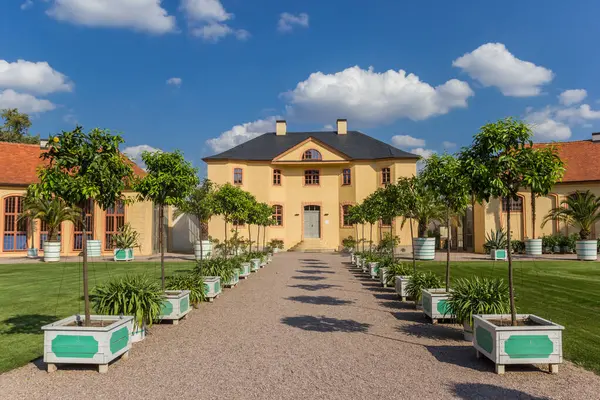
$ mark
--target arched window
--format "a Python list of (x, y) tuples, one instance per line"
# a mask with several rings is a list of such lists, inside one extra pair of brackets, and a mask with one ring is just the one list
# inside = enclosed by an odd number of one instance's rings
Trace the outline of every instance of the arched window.
[(322, 157), (320, 152), (314, 149), (311, 149), (304, 152), (302, 158), (304, 160), (322, 160)]
[(274, 222), (274, 226), (283, 226), (283, 206), (279, 205), (275, 205), (272, 207), (273, 213), (272, 217), (273, 217)]
[[(511, 198), (510, 201), (510, 208), (511, 212), (522, 212), (523, 210), (523, 198), (519, 196), (516, 200)], [(502, 206), (502, 210), (503, 212), (507, 212), (508, 206), (508, 198), (504, 197), (503, 199)]]
[[(87, 239), (94, 239), (93, 235), (94, 229), (94, 201), (90, 198), (82, 209), (85, 211), (85, 219)], [(82, 222), (76, 222), (74, 229), (74, 250), (83, 250), (83, 227)]]
[(125, 222), (125, 208), (123, 202), (119, 201), (115, 206), (107, 209), (105, 219), (105, 249), (110, 250), (114, 248), (112, 237), (124, 226)]
[(23, 211), (23, 204), (24, 198), (20, 196), (12, 196), (4, 199), (3, 230), (3, 250), (7, 252), (16, 251), (22, 251), (27, 249), (27, 219), (18, 220)]

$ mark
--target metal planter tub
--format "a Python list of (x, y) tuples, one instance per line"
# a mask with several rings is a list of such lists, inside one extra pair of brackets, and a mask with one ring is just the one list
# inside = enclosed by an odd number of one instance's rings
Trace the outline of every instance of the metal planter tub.
[(248, 262), (244, 262), (243, 264), (242, 262), (239, 269), (240, 271), (239, 277), (243, 279), (246, 279), (251, 273), (251, 264)]
[(43, 245), (44, 255), (44, 262), (56, 262), (60, 261), (61, 242), (53, 242), (45, 241)]
[(562, 343), (562, 333), (564, 327), (534, 315), (520, 314), (516, 316), (519, 321), (530, 320), (535, 324), (520, 326), (498, 326), (489, 320), (502, 320), (510, 322), (511, 318), (510, 313), (501, 315), (476, 315), (472, 318), (474, 323), (473, 330), (474, 334), (473, 343), (478, 357), (484, 355), (496, 364), (496, 373), (504, 375), (505, 365), (518, 364), (548, 364), (550, 373), (558, 373), (558, 364), (563, 362)]
[(411, 279), (411, 276), (396, 276), (395, 279), (395, 290), (401, 300), (402, 301), (406, 301), (408, 296), (407, 290), (407, 286)]
[(236, 286), (239, 282), (240, 273), (240, 269), (239, 268), (235, 268), (237, 269), (234, 269), (234, 273), (231, 279), (223, 284), (225, 285), (223, 286), (232, 288)]
[(64, 319), (42, 327), (44, 334), (44, 351), (43, 358), (49, 372), (56, 371), (56, 364), (83, 364), (98, 365), (99, 373), (106, 373), (110, 362), (120, 356), (124, 359), (128, 358), (131, 342), (130, 337), (133, 327), (133, 316), (119, 316), (91, 315), (90, 319), (93, 325), (105, 325), (86, 327), (77, 325), (78, 316), (71, 316)]
[(450, 295), (451, 294), (444, 289), (440, 288), (434, 289), (422, 289), (422, 301), (423, 311), (432, 321), (435, 325), (439, 320), (452, 318), (448, 308), (447, 301)]
[(210, 258), (212, 251), (212, 243), (208, 240), (207, 240), (200, 241), (195, 241), (194, 244), (194, 255), (196, 260), (206, 259)]
[(537, 256), (541, 256), (542, 254), (542, 239), (529, 239), (525, 241), (525, 243), (526, 255)]
[(582, 240), (580, 241), (576, 241), (576, 251), (578, 260), (591, 261), (597, 261), (597, 248), (598, 244), (596, 240)]
[(204, 293), (209, 302), (215, 301), (213, 300), (218, 297), (222, 291), (220, 277), (216, 276), (207, 276), (203, 277), (204, 287)]
[(435, 260), (435, 238), (414, 238), (413, 241), (413, 249), (415, 256), (417, 260)]
[(89, 239), (86, 241), (87, 245), (87, 251), (88, 257), (101, 257), (102, 249), (102, 245), (100, 240), (95, 240)]
[(162, 321), (171, 321), (175, 325), (191, 311), (191, 307), (189, 298), (190, 290), (167, 290), (165, 293), (165, 299), (161, 307), (161, 314), (158, 318)]

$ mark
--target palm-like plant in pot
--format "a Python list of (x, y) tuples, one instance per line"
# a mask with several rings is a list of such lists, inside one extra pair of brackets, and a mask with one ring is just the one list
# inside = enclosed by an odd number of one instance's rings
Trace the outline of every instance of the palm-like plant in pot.
[(577, 255), (579, 260), (597, 260), (597, 240), (591, 240), (592, 227), (600, 220), (600, 197), (596, 196), (588, 190), (586, 192), (578, 191), (568, 196), (561, 202), (559, 206), (550, 210), (543, 220), (543, 225), (552, 220), (556, 220), (564, 222), (568, 225), (576, 226), (579, 230), (579, 235), (580, 239), (576, 244)]
[(206, 297), (204, 291), (204, 278), (195, 272), (189, 272), (180, 274), (172, 275), (167, 277), (166, 284), (167, 290), (189, 291), (189, 300), (194, 308), (198, 308), (200, 303), (206, 300)]
[(482, 314), (509, 314), (510, 310), (510, 303), (508, 286), (504, 280), (474, 277), (475, 278), (467, 279), (462, 278), (455, 281), (453, 285), (453, 290), (447, 302), (447, 313), (455, 318), (459, 323), (463, 323), (464, 329), (464, 338), (468, 341), (472, 341), (473, 323), (473, 315)]
[(437, 275), (430, 271), (428, 272), (417, 271), (412, 273), (411, 279), (406, 288), (408, 296), (414, 300), (416, 306), (418, 307), (422, 305), (422, 293), (423, 289), (440, 287), (442, 283), (441, 279)]
[(59, 237), (60, 228), (62, 223), (68, 221), (75, 223), (81, 220), (80, 209), (68, 206), (64, 200), (58, 197), (47, 198), (33, 194), (29, 191), (24, 203), (24, 212), (20, 217), (33, 220), (38, 219), (45, 225), (47, 232), (47, 239), (43, 242), (44, 257), (44, 261), (48, 262), (60, 260), (61, 243)]
[(112, 236), (112, 239), (114, 247), (114, 261), (129, 261), (134, 260), (133, 248), (140, 248), (139, 237), (140, 239), (140, 234), (131, 227), (130, 223), (126, 223), (121, 227), (117, 233)]
[(90, 298), (91, 303), (95, 311), (100, 314), (109, 315), (126, 315), (134, 317), (134, 327), (131, 333), (131, 339), (133, 343), (144, 339), (147, 328), (151, 326), (160, 316), (163, 305), (165, 299), (165, 295), (156, 281), (147, 276), (141, 275), (127, 275), (129, 276), (114, 279), (102, 285), (96, 287)]

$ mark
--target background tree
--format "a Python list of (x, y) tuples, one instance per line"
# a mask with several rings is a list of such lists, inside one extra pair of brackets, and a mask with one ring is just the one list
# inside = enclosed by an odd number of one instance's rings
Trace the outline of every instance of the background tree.
[(359, 236), (358, 233), (358, 224), (362, 225), (362, 252), (364, 252), (365, 233), (364, 231), (365, 225), (365, 221), (362, 204), (357, 204), (352, 206), (351, 205), (349, 212), (349, 216), (351, 221), (355, 226), (357, 241), (357, 250), (359, 242), (358, 238)]
[(119, 151), (119, 147), (124, 141), (120, 135), (113, 135), (108, 130), (95, 129), (85, 134), (80, 126), (70, 132), (63, 132), (59, 135), (50, 137), (48, 151), (41, 154), (41, 158), (48, 163), (38, 171), (40, 183), (33, 186), (31, 190), (46, 198), (58, 197), (64, 199), (71, 207), (78, 206), (82, 213), (83, 279), (85, 323), (88, 327), (90, 323), (90, 314), (88, 280), (87, 238), (84, 206), (89, 199), (94, 199), (97, 205), (104, 210), (115, 206), (120, 201), (127, 202), (123, 192), (132, 183), (133, 171), (131, 164)]
[(536, 239), (536, 198), (540, 196), (546, 196), (557, 182), (561, 180), (564, 174), (565, 170), (564, 164), (558, 154), (558, 150), (556, 146), (549, 146), (538, 148), (529, 148), (530, 155), (526, 158), (528, 164), (525, 168), (524, 182), (530, 188), (531, 194), (532, 230), (532, 239)]
[(381, 201), (377, 192), (373, 192), (365, 199), (361, 205), (362, 210), (363, 214), (364, 220), (370, 224), (370, 233), (369, 248), (369, 252), (372, 252), (373, 236), (373, 225), (381, 219)]
[(451, 215), (462, 214), (469, 204), (470, 190), (470, 183), (467, 177), (464, 173), (460, 160), (453, 156), (448, 154), (440, 156), (434, 154), (427, 160), (421, 175), (425, 185), (431, 190), (436, 192), (446, 209), (446, 222), (448, 231), (447, 248), (446, 273), (446, 291), (449, 291), (450, 285), (450, 256), (451, 228), (450, 221)]
[(33, 136), (29, 135), (28, 131), (31, 126), (31, 122), (29, 117), (26, 113), (21, 113), (16, 109), (5, 109), (1, 111), (0, 116), (4, 121), (3, 125), (0, 128), (0, 142), (9, 142), (29, 144), (39, 144), (40, 139), (39, 135)]
[[(263, 229), (263, 242), (262, 247), (264, 252), (266, 245), (266, 230), (268, 226), (273, 225), (274, 221), (273, 220), (273, 207), (265, 203), (259, 203), (256, 211), (258, 215), (257, 217), (259, 228), (259, 230), (262, 225)], [(258, 248), (260, 236), (260, 230), (257, 240), (257, 245), (256, 247), (258, 252)]]
[(186, 160), (180, 151), (171, 152), (150, 152), (144, 151), (142, 155), (142, 159), (146, 166), (147, 174), (135, 183), (135, 189), (141, 200), (151, 201), (159, 207), (159, 244), (161, 255), (161, 281), (162, 289), (165, 290), (164, 243), (164, 206), (179, 206), (184, 199), (192, 194), (194, 189), (200, 183), (197, 174), (197, 169), (193, 167), (191, 163)]
[(38, 196), (29, 193), (25, 198), (23, 213), (19, 219), (42, 220), (46, 225), (48, 242), (57, 242), (61, 224), (67, 221), (75, 223), (81, 221), (81, 211), (76, 207), (71, 207), (62, 199), (58, 197), (49, 198)]
[(579, 234), (581, 240), (589, 240), (594, 225), (600, 221), (600, 197), (597, 197), (588, 190), (584, 192), (578, 191), (562, 200), (559, 206), (550, 210), (543, 220), (543, 226), (550, 220), (564, 221), (567, 225), (574, 225), (580, 229)]
[(229, 254), (227, 242), (227, 225), (234, 222), (236, 218), (244, 218), (248, 202), (247, 194), (241, 189), (228, 183), (224, 184), (215, 193), (214, 197), (215, 201), (215, 214), (223, 216), (225, 230), (224, 234), (225, 254)]
[(489, 202), (490, 197), (495, 197), (506, 200), (508, 260), (508, 275), (512, 325), (516, 326), (516, 310), (514, 298), (513, 269), (511, 251), (511, 199), (517, 200), (519, 189), (527, 185), (525, 177), (528, 173), (528, 168), (531, 164), (531, 152), (528, 148), (532, 147), (532, 132), (529, 126), (522, 121), (509, 118), (484, 125), (475, 136), (471, 146), (463, 149), (460, 155), (463, 167), (463, 173), (470, 178), (472, 191), (479, 202)]
[(201, 253), (201, 262), (203, 259), (203, 240), (208, 234), (208, 224), (215, 211), (214, 196), (216, 188), (215, 183), (205, 178), (201, 185), (195, 188), (191, 194), (178, 205), (178, 209), (175, 211), (174, 216), (177, 217), (180, 215), (185, 214), (195, 217), (197, 220), (199, 225), (200, 237), (199, 237)]

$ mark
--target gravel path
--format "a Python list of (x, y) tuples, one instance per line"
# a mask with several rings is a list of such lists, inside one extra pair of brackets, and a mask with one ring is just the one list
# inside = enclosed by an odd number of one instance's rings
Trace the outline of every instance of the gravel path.
[(461, 340), (459, 326), (431, 325), (410, 305), (397, 302), (393, 290), (380, 288), (377, 283), (359, 275), (339, 255), (284, 253), (275, 255), (274, 262), (233, 289), (229, 289), (212, 304), (204, 304), (178, 326), (160, 325), (152, 328), (152, 334), (144, 342), (134, 345), (129, 361), (118, 361), (110, 366), (108, 374), (102, 375), (90, 369), (61, 369), (53, 374), (47, 374), (39, 361), (0, 376), (0, 398), (5, 399), (133, 398), (162, 399), (168, 398), (223, 399), (438, 399), (453, 398), (476, 399), (597, 399), (600, 377), (567, 363), (561, 365), (559, 375), (550, 375), (534, 367), (508, 367), (506, 376), (494, 375), (492, 362), (476, 359), (472, 347)]

